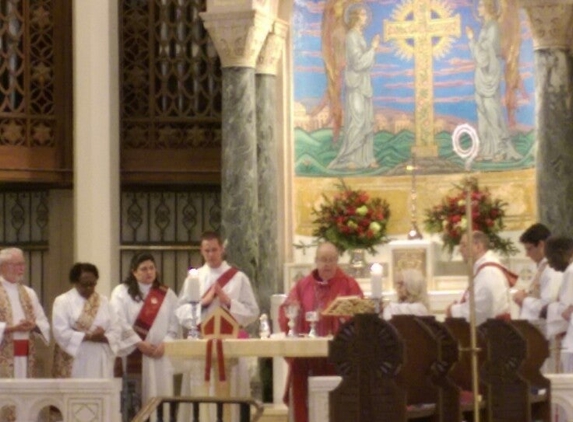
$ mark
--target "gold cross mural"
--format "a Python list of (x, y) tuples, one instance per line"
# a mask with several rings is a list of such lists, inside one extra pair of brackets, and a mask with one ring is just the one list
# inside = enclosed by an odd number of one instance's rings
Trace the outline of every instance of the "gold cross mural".
[[(448, 51), (453, 41), (453, 37), (459, 37), (461, 33), (460, 14), (453, 16), (453, 12), (446, 2), (441, 0), (406, 0), (392, 12), (393, 21), (384, 20), (384, 41), (395, 41), (399, 55), (405, 58), (414, 58), (415, 96), (415, 145), (412, 152), (419, 157), (438, 157), (438, 149), (434, 137), (434, 122), (433, 63), (433, 56), (441, 57)], [(438, 38), (434, 44), (433, 38)], [(413, 45), (408, 41), (413, 40)]]

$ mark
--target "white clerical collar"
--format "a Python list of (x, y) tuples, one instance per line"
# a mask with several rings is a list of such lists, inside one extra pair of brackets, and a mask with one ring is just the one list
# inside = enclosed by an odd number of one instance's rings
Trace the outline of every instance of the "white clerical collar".
[(8, 281), (2, 277), (0, 277), (0, 281), (5, 289), (17, 290), (18, 283), (13, 283)]
[(215, 268), (211, 267), (207, 264), (206, 265), (211, 273), (221, 274), (223, 273), (230, 268), (226, 261), (222, 261), (221, 265), (219, 267)]
[(500, 264), (499, 260), (495, 254), (490, 250), (487, 250), (474, 264), (474, 273), (479, 267), (479, 266), (486, 262), (494, 262)]
[(140, 291), (142, 294), (143, 298), (145, 298), (149, 292), (152, 286), (152, 284), (146, 284), (138, 282), (138, 284)]

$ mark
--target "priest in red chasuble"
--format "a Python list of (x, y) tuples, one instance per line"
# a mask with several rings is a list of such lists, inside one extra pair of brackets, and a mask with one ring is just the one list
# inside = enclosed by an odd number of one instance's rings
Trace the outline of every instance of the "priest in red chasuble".
[[(326, 242), (320, 244), (317, 248), (315, 260), (316, 268), (309, 275), (298, 281), (279, 310), (279, 322), (282, 330), (288, 332), (288, 320), (285, 314), (286, 307), (293, 304), (298, 304), (299, 310), (295, 328), (296, 332), (300, 334), (309, 333), (310, 326), (305, 317), (306, 312), (316, 311), (319, 313), (328, 307), (333, 300), (340, 296), (348, 296), (357, 295), (363, 298), (363, 293), (356, 280), (343, 272), (338, 265), (338, 251), (332, 243)], [(324, 358), (302, 358), (289, 361), (289, 374), (285, 400), (293, 406), (294, 418), (297, 422), (308, 422), (308, 376), (335, 375), (334, 367)], [(336, 335), (341, 324), (346, 321), (338, 317), (323, 316), (321, 315), (316, 325), (316, 331), (319, 336)]]

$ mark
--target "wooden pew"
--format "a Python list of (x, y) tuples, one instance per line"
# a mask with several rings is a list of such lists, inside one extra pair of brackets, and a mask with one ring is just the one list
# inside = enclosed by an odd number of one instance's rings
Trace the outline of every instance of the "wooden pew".
[(550, 422), (551, 418), (550, 399), (550, 383), (540, 372), (541, 367), (549, 354), (548, 344), (541, 332), (526, 320), (514, 321), (488, 320), (478, 328), (488, 338), (485, 361), (483, 367), (483, 374), (484, 382), (487, 386), (486, 391), (488, 415), (488, 420), (492, 422), (519, 421), (541, 421)]
[(461, 390), (450, 377), (450, 371), (455, 366), (459, 359), (459, 349), (457, 341), (445, 324), (439, 322), (432, 316), (426, 317), (418, 317), (418, 319), (430, 329), (438, 341), (438, 360), (432, 365), (432, 381), (439, 388), (438, 403), (437, 401), (438, 419), (441, 422), (447, 422), (462, 421), (462, 414), (460, 394)]
[(330, 422), (406, 422), (406, 391), (398, 375), (403, 363), (403, 341), (394, 326), (382, 320), (375, 314), (359, 314), (342, 326), (339, 332), (329, 345), (329, 359), (335, 366), (342, 380), (339, 386), (329, 394)]
[(525, 360), (519, 369), (520, 375), (527, 380), (530, 386), (529, 403), (531, 410), (532, 420), (537, 421), (550, 421), (551, 417), (551, 381), (542, 374), (541, 369), (544, 363), (550, 354), (549, 343), (541, 331), (536, 326), (525, 320), (512, 320), (512, 325), (525, 337), (527, 347)]
[(432, 381), (436, 374), (432, 370), (439, 360), (439, 341), (431, 329), (418, 318), (411, 315), (396, 315), (389, 321), (397, 330), (403, 339), (405, 352), (404, 359), (404, 366), (399, 374), (400, 384), (405, 386), (408, 409), (407, 416), (408, 420), (435, 422), (440, 421), (437, 405), (439, 398), (439, 387)]
[(343, 379), (340, 385), (330, 393), (330, 420), (334, 422), (343, 421), (386, 421), (451, 422), (462, 421), (459, 400), (459, 388), (446, 376), (457, 359), (457, 344), (454, 338), (443, 325), (431, 318), (422, 319), (414, 316), (397, 316), (389, 323), (378, 318), (374, 315), (358, 315), (341, 328), (340, 332), (330, 344), (329, 357)]
[[(470, 325), (464, 318), (447, 318), (444, 323), (448, 330), (458, 342), (459, 352), (459, 359), (450, 372), (449, 377), (461, 390), (461, 397), (460, 402), (463, 419), (467, 421), (473, 421), (474, 417), (473, 396), (471, 354)], [(485, 340), (478, 331), (477, 336), (478, 348), (480, 348), (478, 355), (478, 368), (483, 361)], [(480, 403), (480, 421), (486, 421), (486, 413), (485, 401), (482, 399)], [(485, 392), (485, 386), (480, 382), (479, 391), (483, 399)]]

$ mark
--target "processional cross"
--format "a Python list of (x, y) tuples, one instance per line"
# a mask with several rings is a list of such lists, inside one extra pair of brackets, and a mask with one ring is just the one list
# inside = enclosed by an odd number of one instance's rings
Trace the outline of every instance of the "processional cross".
[[(461, 33), (461, 27), (460, 14), (452, 16), (452, 12), (445, 2), (437, 0), (413, 0), (404, 2), (394, 10), (393, 15), (394, 21), (384, 20), (384, 41), (395, 40), (401, 54), (407, 58), (414, 57), (415, 93), (415, 144), (412, 151), (419, 157), (438, 157), (438, 149), (434, 139), (434, 129), (433, 56), (442, 56), (449, 48), (453, 37), (459, 37)], [(437, 42), (433, 44), (433, 38), (438, 38)]]

